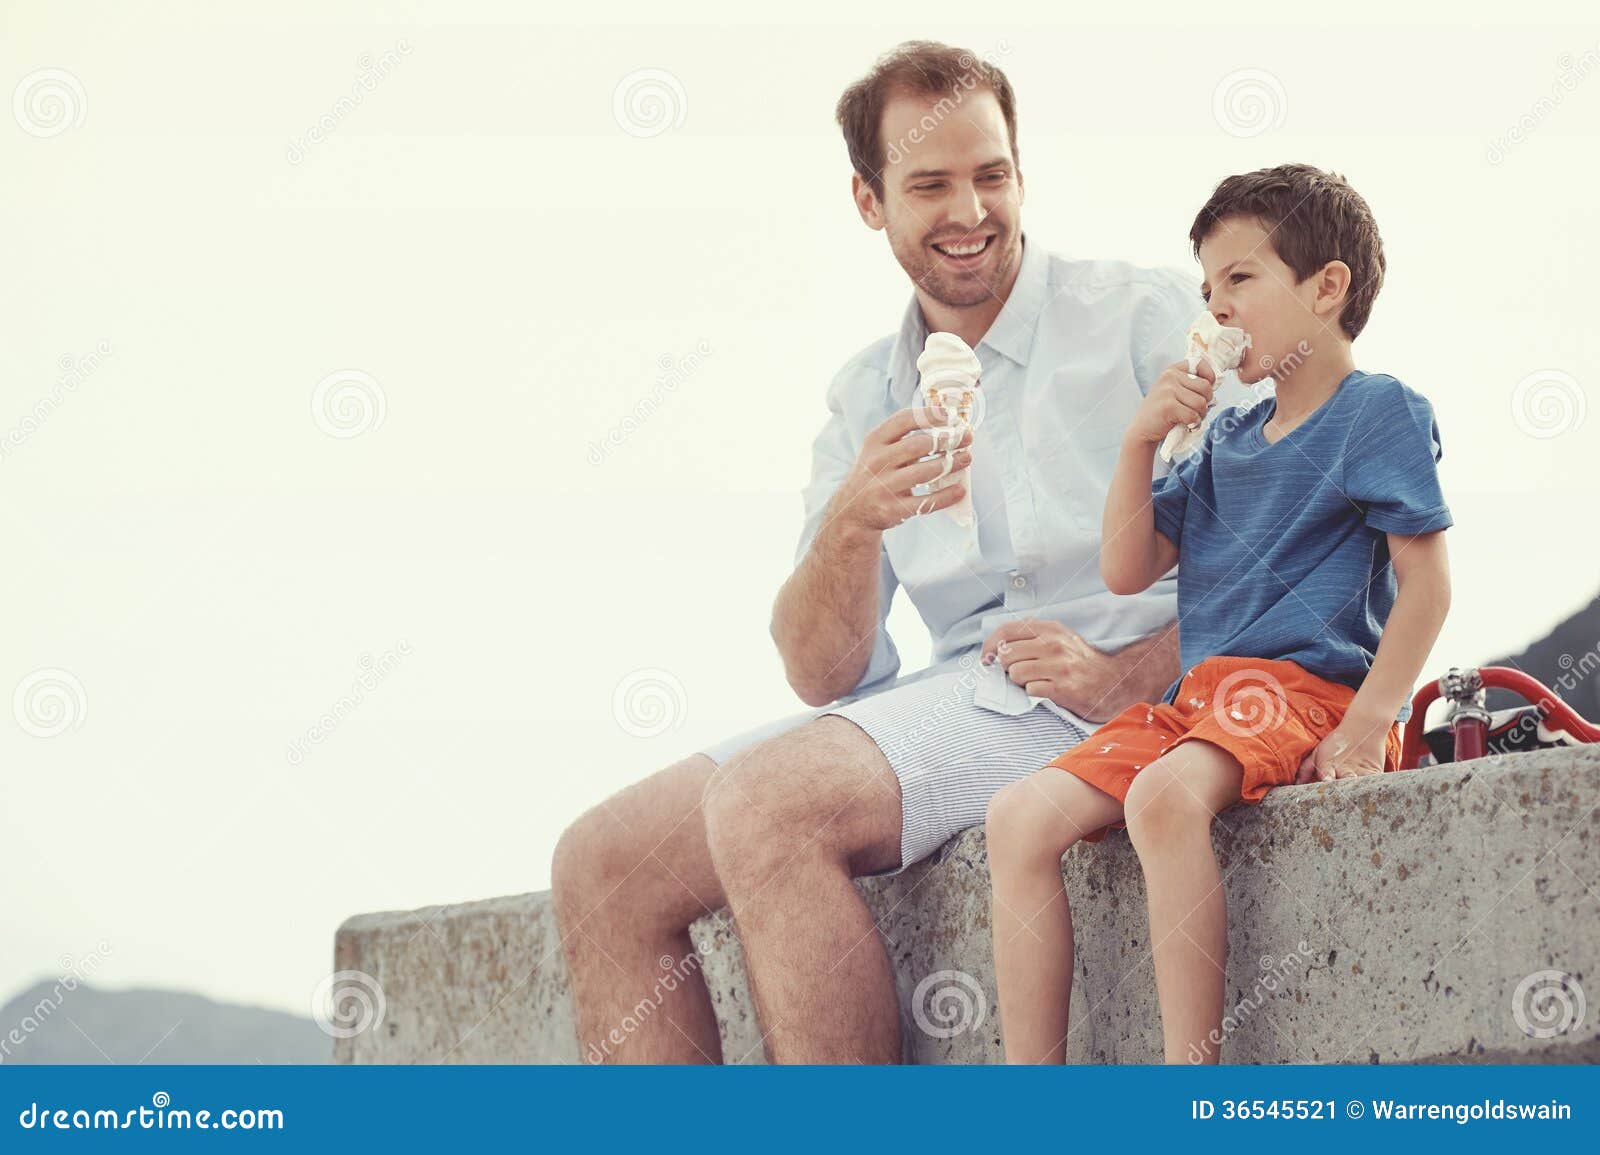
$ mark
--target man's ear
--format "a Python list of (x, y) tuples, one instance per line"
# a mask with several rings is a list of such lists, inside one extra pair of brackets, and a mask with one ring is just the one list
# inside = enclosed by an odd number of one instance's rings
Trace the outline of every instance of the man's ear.
[(882, 230), (886, 224), (882, 202), (867, 181), (858, 173), (852, 173), (852, 196), (856, 207), (864, 223), (873, 230)]
[(1313, 304), (1313, 312), (1320, 317), (1337, 317), (1347, 300), (1351, 287), (1352, 270), (1343, 261), (1335, 260), (1326, 264), (1316, 276), (1315, 296)]

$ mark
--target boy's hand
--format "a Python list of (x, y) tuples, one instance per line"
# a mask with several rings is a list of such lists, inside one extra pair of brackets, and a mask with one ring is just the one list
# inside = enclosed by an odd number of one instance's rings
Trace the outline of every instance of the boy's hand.
[(1201, 362), (1196, 374), (1189, 373), (1186, 360), (1169, 365), (1152, 385), (1125, 435), (1125, 441), (1160, 443), (1174, 426), (1198, 424), (1203, 418), (1213, 398), (1214, 376), (1208, 363)]
[(1297, 784), (1362, 776), (1383, 771), (1387, 730), (1368, 726), (1348, 727), (1342, 723), (1326, 736), (1302, 761), (1296, 780)]

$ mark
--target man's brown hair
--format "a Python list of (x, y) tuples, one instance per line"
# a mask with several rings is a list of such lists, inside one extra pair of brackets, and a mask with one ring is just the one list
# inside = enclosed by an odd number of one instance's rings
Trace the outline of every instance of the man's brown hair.
[(883, 111), (893, 97), (908, 94), (941, 97), (935, 113), (949, 102), (951, 107), (958, 105), (973, 91), (984, 87), (997, 98), (1008, 131), (1013, 165), (1019, 165), (1014, 91), (1004, 73), (996, 66), (969, 51), (934, 41), (907, 41), (880, 57), (870, 72), (845, 90), (836, 107), (836, 118), (843, 131), (852, 167), (869, 185), (881, 200), (885, 194), (881, 173), (889, 160), (882, 130)]
[(1340, 318), (1340, 326), (1352, 340), (1364, 329), (1383, 280), (1386, 262), (1377, 225), (1365, 200), (1339, 175), (1302, 164), (1287, 164), (1226, 178), (1217, 187), (1195, 219), (1189, 235), (1196, 257), (1203, 241), (1229, 217), (1255, 218), (1265, 226), (1275, 252), (1301, 282), (1331, 261), (1340, 260), (1352, 270), (1348, 294)]

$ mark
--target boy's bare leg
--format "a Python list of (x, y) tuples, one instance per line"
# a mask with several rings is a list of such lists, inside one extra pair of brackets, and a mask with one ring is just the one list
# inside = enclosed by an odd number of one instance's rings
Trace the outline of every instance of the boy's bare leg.
[(747, 760), (714, 777), (703, 803), (711, 852), (741, 939), (768, 1058), (779, 1063), (900, 1062), (900, 1019), (892, 969), (876, 924), (851, 878), (899, 866), (902, 813), (899, 784), (880, 749), (856, 724), (838, 716), (823, 716), (754, 748)]
[(1079, 838), (1123, 817), (1120, 802), (1065, 770), (1047, 767), (997, 792), (988, 804), (986, 843), (993, 888), (992, 921), (995, 967), (1005, 1054), (1007, 1063), (1065, 1063), (1074, 954), (1073, 929), (1060, 858)]
[(1167, 1063), (1220, 1061), (1212, 1032), (1220, 1032), (1224, 1012), (1227, 945), (1226, 898), (1209, 831), (1215, 815), (1240, 799), (1243, 769), (1238, 760), (1215, 744), (1197, 740), (1182, 743), (1143, 770), (1134, 780), (1125, 801), (1126, 821), (1146, 879), (1155, 972)]
[(581, 1056), (587, 1062), (668, 1063), (716, 1063), (722, 1059), (719, 1031), (698, 960), (682, 964), (693, 949), (687, 929), (692, 921), (725, 902), (707, 851), (700, 799), (716, 765), (704, 755), (694, 755), (634, 784), (582, 815), (560, 838), (552, 866), (552, 888), (559, 931), (572, 978)]

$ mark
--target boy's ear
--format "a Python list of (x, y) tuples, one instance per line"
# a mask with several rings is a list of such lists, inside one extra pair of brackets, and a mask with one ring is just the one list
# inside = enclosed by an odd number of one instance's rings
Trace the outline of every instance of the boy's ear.
[(858, 173), (853, 173), (851, 186), (853, 199), (859, 214), (866, 225), (875, 230), (881, 230), (887, 225), (882, 203), (868, 182)]
[(1313, 309), (1316, 315), (1336, 320), (1345, 303), (1352, 288), (1351, 281), (1352, 275), (1350, 267), (1342, 261), (1336, 260), (1327, 263), (1315, 276), (1315, 294)]

